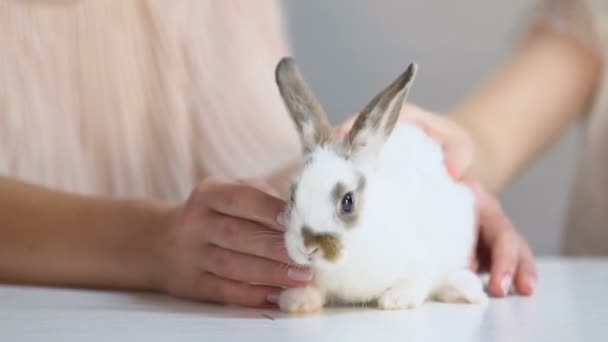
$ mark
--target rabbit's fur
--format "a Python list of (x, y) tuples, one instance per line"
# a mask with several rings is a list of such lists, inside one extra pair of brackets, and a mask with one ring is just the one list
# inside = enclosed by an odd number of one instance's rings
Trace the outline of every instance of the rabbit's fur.
[(350, 304), (358, 304), (376, 301), (381, 309), (396, 309), (415, 308), (430, 298), (450, 302), (486, 303), (487, 298), (480, 279), (465, 267), (474, 242), (475, 206), (473, 192), (465, 185), (454, 181), (445, 169), (442, 148), (417, 126), (397, 123), (400, 111), (418, 68), (414, 63), (365, 107), (358, 116), (352, 128), (342, 140), (335, 139), (325, 113), (310, 91), (291, 57), (285, 57), (276, 65), (276, 81), (287, 108), (300, 134), (305, 162), (303, 169), (293, 183), (287, 218), (285, 242), (289, 256), (297, 262), (312, 267), (314, 278), (310, 287), (286, 289), (280, 296), (279, 307), (286, 312), (309, 312), (321, 309), (329, 299)]

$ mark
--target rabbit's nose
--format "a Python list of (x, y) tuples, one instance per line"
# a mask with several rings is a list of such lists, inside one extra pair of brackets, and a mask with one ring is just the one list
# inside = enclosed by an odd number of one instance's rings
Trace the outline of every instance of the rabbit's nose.
[(314, 247), (310, 249), (309, 249), (308, 253), (307, 253), (309, 257), (311, 257), (319, 251), (319, 247), (317, 246), (315, 247)]
[(317, 246), (313, 247), (300, 247), (299, 249), (301, 253), (305, 255), (310, 259), (313, 255), (319, 251), (319, 247)]

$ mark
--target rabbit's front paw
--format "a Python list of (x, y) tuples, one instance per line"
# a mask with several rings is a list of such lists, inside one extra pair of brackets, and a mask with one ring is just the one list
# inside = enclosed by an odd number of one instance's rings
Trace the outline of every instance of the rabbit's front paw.
[(384, 292), (378, 300), (378, 306), (380, 309), (387, 310), (414, 309), (420, 306), (426, 299), (427, 292), (420, 289), (411, 287), (399, 286), (398, 287), (394, 287)]
[(318, 289), (311, 287), (306, 287), (304, 288), (294, 288), (288, 289), (282, 292), (279, 298), (279, 306), (282, 311), (289, 313), (310, 313), (318, 311), (323, 307), (325, 300), (324, 294)]
[(468, 270), (458, 270), (448, 276), (435, 293), (436, 299), (443, 302), (454, 303), (484, 304), (488, 302), (488, 297), (484, 291), (481, 280), (472, 272)]

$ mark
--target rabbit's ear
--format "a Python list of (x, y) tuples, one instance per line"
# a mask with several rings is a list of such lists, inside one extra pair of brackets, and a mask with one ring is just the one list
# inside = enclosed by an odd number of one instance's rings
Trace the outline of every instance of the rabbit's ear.
[(312, 92), (307, 85), (297, 67), (295, 61), (292, 57), (283, 57), (277, 65), (275, 72), (275, 79), (284, 102), (299, 132), (303, 148), (303, 151), (305, 155), (312, 151), (314, 147), (330, 140), (332, 131), (325, 112), (314, 96)]
[(360, 113), (354, 123), (351, 129), (345, 137), (343, 144), (349, 158), (354, 160), (376, 157), (388, 137), (397, 123), (403, 104), (407, 97), (409, 90), (417, 72), (417, 64), (410, 64), (408, 68), (403, 73), (381, 92), (374, 97)]

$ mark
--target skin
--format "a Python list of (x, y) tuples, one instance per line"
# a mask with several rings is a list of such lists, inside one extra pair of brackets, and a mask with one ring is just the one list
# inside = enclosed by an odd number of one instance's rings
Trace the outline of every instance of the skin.
[[(91, 197), (61, 192), (1, 177), (0, 184), (0, 248), (0, 281), (14, 283), (162, 291), (178, 297), (230, 304), (258, 307), (271, 306), (276, 299), (280, 286), (305, 286), (311, 279), (309, 270), (293, 266), (282, 244), (282, 227), (279, 218), (285, 203), (258, 185), (228, 180), (206, 179), (199, 184), (185, 203), (171, 204), (139, 199), (119, 200), (111, 198)], [(260, 283), (273, 285), (252, 285), (248, 283)]]
[(467, 98), (445, 117), (436, 116), (422, 110), (418, 111), (418, 119), (412, 119), (426, 126), (430, 134), (442, 142), (447, 153), (446, 164), (455, 178), (472, 180), (480, 208), (480, 231), (475, 266), (482, 270), (489, 270), (491, 275), (489, 289), (495, 296), (505, 296), (504, 284), (514, 283), (516, 290), (525, 295), (532, 295), (538, 275), (530, 248), (506, 217), (494, 195), (500, 192), (512, 179), (520, 174), (549, 148), (560, 139), (570, 126), (585, 115), (597, 88), (602, 69), (602, 58), (596, 51), (563, 34), (538, 26), (533, 29), (520, 46), (500, 67)]
[[(292, 264), (283, 246), (281, 215), (286, 203), (278, 193), (285, 192), (286, 181), (300, 166), (294, 163), (264, 182), (249, 182), (229, 180), (206, 179), (193, 189), (189, 199), (183, 203), (167, 203), (145, 199), (119, 199), (104, 197), (86, 196), (54, 190), (5, 177), (0, 177), (0, 261), (0, 282), (60, 286), (127, 289), (158, 291), (182, 298), (255, 307), (273, 306), (278, 298), (279, 286), (306, 286), (312, 278), (309, 270)], [(487, 201), (499, 208), (497, 202)], [(253, 285), (249, 283), (268, 284), (272, 285)], [(506, 220), (499, 211), (498, 216)]]
[(582, 45), (571, 37), (538, 26), (495, 72), (450, 113), (448, 118), (471, 138), (476, 149), (476, 157), (470, 161), (454, 161), (457, 171), (478, 180), (484, 188), (493, 193), (501, 191), (505, 185), (538, 158), (561, 137), (571, 125), (585, 115), (597, 88), (602, 69), (602, 59), (599, 53)]
[(301, 162), (297, 161), (278, 171), (267, 179), (242, 181), (236, 180), (204, 179), (192, 191), (188, 200), (182, 203), (169, 203), (145, 199), (119, 199), (107, 197), (87, 196), (59, 191), (6, 177), (0, 176), (0, 238), (0, 282), (24, 284), (159, 291), (181, 298), (254, 307), (275, 306), (281, 287), (303, 287), (310, 283), (312, 276), (309, 269), (295, 264), (290, 260), (284, 247), (282, 214), (286, 204), (284, 200), (290, 178), (301, 168)]
[[(178, 297), (265, 308), (277, 300), (278, 286), (304, 286), (311, 280), (309, 271), (293, 266), (282, 248), (280, 214), (286, 203), (272, 192), (286, 193), (286, 181), (300, 166), (296, 161), (265, 181), (273, 190), (252, 183), (212, 179), (202, 180), (185, 203), (164, 203), (142, 199), (119, 199), (75, 195), (28, 184), (6, 177), (0, 177), (0, 266), (0, 282), (162, 291)], [(468, 182), (477, 195), (479, 211), (479, 237), (471, 268), (490, 270), (490, 292), (497, 296), (505, 296), (504, 285), (513, 282), (518, 292), (527, 295), (533, 293), (537, 272), (530, 249), (507, 218), (494, 195), (561, 136), (569, 125), (582, 116), (597, 84), (601, 61), (598, 55), (567, 37), (539, 28), (484, 84), (451, 113), (443, 117), (410, 105), (405, 106), (400, 119), (420, 124), (443, 145), (446, 152), (446, 165), (456, 179)], [(538, 97), (539, 89), (554, 96)], [(337, 134), (349, 127), (348, 121)]]
[[(496, 196), (511, 180), (522, 172), (560, 138), (573, 123), (583, 117), (597, 88), (602, 69), (602, 58), (596, 51), (563, 34), (539, 26), (532, 29), (520, 45), (495, 72), (451, 112), (446, 115), (438, 115), (411, 104), (405, 105), (399, 120), (417, 124), (425, 128), (426, 132), (442, 144), (446, 157), (446, 166), (454, 178), (469, 184), (476, 194), (479, 213), (479, 236), (471, 263), (471, 269), (490, 272), (489, 292), (496, 297), (506, 296), (511, 285), (522, 295), (533, 294), (538, 275), (533, 255), (529, 247), (505, 214)], [(342, 128), (347, 131), (353, 119)]]
[(491, 270), (490, 289), (495, 295), (502, 296), (506, 294), (501, 285), (503, 281), (515, 283), (515, 287), (521, 294), (532, 294), (538, 274), (530, 248), (503, 214), (499, 204), (491, 194), (499, 193), (513, 178), (520, 174), (550, 147), (559, 140), (571, 125), (585, 115), (597, 87), (602, 67), (602, 57), (596, 52), (568, 36), (540, 26), (533, 29), (520, 46), (493, 75), (448, 115), (449, 123), (444, 134), (439, 127), (435, 136), (444, 136), (444, 142), (453, 153), (448, 163), (455, 176), (478, 181), (477, 195), (481, 206), (478, 258), (480, 269)]
[[(476, 244), (472, 249), (469, 265), (470, 269), (480, 272), (489, 271), (490, 279), (488, 290), (492, 296), (503, 297), (507, 295), (514, 280), (516, 280), (515, 288), (518, 293), (524, 295), (532, 295), (537, 278), (537, 271), (532, 252), (509, 219), (495, 195), (482, 188), (478, 181), (464, 173), (475, 158), (475, 148), (474, 141), (464, 129), (450, 119), (424, 110), (412, 104), (405, 104), (400, 115), (400, 122), (420, 125), (432, 137), (442, 144), (445, 156), (445, 165), (453, 178), (466, 184), (473, 190), (476, 199), (478, 223), (478, 238)], [(354, 121), (354, 116), (342, 126), (338, 134), (343, 136), (349, 130)]]

